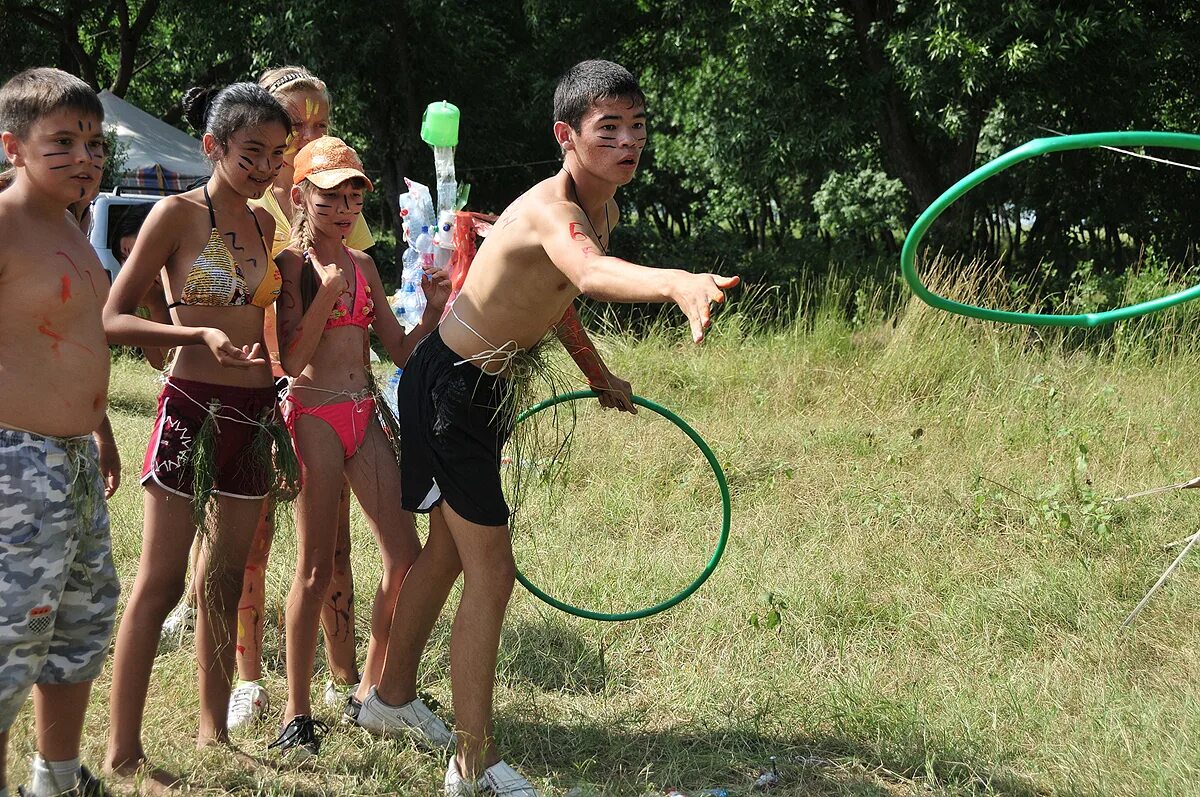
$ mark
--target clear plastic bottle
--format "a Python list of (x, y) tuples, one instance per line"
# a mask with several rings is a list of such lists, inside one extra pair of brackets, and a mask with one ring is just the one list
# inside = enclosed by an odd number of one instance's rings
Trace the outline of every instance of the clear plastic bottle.
[(455, 210), (458, 190), (456, 179), (454, 163), (454, 147), (440, 146), (433, 147), (434, 153), (437, 197), (437, 210), (439, 215), (446, 212)]
[(392, 375), (389, 379), (383, 397), (386, 404), (394, 417), (398, 417), (398, 409), (397, 390), (400, 379), (404, 369), (397, 367)]

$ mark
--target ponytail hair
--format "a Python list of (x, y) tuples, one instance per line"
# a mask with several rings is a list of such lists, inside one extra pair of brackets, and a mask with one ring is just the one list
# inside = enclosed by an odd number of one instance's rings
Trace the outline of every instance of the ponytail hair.
[(291, 132), (292, 127), (290, 118), (278, 101), (264, 89), (253, 83), (242, 82), (232, 84), (219, 90), (213, 88), (193, 87), (186, 92), (182, 102), (186, 118), (193, 129), (202, 134), (211, 134), (222, 147), (226, 147), (232, 135), (239, 130), (270, 123), (279, 123), (286, 131)]
[[(292, 241), (299, 248), (302, 261), (302, 265), (299, 282), (301, 301), (301, 311), (306, 312), (314, 299), (320, 286), (316, 275), (309, 262), (308, 251), (315, 244), (311, 221), (308, 216), (306, 202), (296, 203), (295, 211), (291, 221)], [(305, 198), (314, 188), (311, 182), (304, 180), (298, 185)]]

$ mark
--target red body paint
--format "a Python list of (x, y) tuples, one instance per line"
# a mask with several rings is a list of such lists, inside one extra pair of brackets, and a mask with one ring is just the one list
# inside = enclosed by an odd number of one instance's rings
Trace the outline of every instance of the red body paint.
[(594, 349), (588, 345), (575, 307), (571, 305), (567, 310), (558, 325), (559, 329), (559, 337), (570, 356), (574, 359), (590, 382), (601, 383), (605, 381), (603, 371), (600, 367)]
[(81, 271), (68, 254), (62, 251), (57, 251), (56, 254), (65, 258), (72, 267), (80, 278), (84, 277), (86, 275), (92, 289), (94, 297), (99, 295), (96, 291), (94, 282), (92, 278), (91, 270)]
[(585, 241), (589, 240), (588, 235), (583, 231), (581, 222), (569, 222), (569, 232), (573, 240), (581, 241)]
[(66, 303), (71, 298), (70, 285), (70, 277), (64, 274), (61, 278), (61, 299), (62, 303)]
[(52, 351), (57, 357), (60, 353), (59, 348), (62, 343), (67, 343), (77, 346), (90, 354), (93, 353), (91, 349), (83, 345), (67, 339), (52, 328), (49, 319), (44, 317), (41, 325), (37, 328), (38, 332), (49, 337), (53, 341), (52, 346)]

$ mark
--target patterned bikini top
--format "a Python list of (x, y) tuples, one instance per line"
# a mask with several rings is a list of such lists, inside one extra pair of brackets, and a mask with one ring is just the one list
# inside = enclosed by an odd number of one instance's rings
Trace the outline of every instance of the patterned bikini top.
[[(211, 230), (208, 242), (197, 257), (186, 278), (180, 299), (170, 304), (171, 308), (179, 306), (243, 306), (249, 304), (262, 308), (270, 306), (280, 295), (282, 280), (280, 271), (270, 256), (270, 247), (253, 212), (248, 209), (253, 219), (266, 255), (267, 270), (253, 294), (249, 292), (243, 271), (224, 242), (216, 224), (212, 203), (206, 185), (203, 191), (210, 218)], [(242, 251), (236, 244), (236, 236), (232, 236), (235, 248)], [(254, 258), (247, 258), (253, 264)]]
[(355, 288), (352, 303), (348, 308), (343, 298), (339, 297), (324, 326), (325, 330), (352, 325), (365, 329), (375, 320), (374, 305), (371, 295), (371, 289), (358, 265), (357, 261), (343, 244), (344, 249), (354, 264), (355, 272)]

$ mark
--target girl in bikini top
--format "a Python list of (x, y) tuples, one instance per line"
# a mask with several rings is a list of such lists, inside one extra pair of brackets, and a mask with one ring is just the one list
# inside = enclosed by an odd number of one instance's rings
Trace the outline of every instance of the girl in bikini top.
[[(243, 306), (248, 304), (263, 308), (270, 306), (279, 296), (282, 282), (280, 271), (269, 255), (270, 247), (253, 212), (247, 209), (253, 219), (261, 241), (268, 266), (254, 293), (250, 295), (243, 271), (225, 243), (217, 226), (207, 184), (202, 191), (210, 218), (211, 231), (208, 242), (197, 257), (185, 280), (180, 299), (170, 304), (169, 308), (181, 306)], [(246, 258), (251, 265), (256, 264), (255, 258)]]
[[(354, 295), (348, 308), (343, 297), (339, 297), (324, 325), (324, 331), (345, 326), (355, 326), (365, 330), (375, 321), (374, 303), (371, 297), (372, 290), (356, 260), (348, 248), (343, 245), (343, 249), (354, 264), (355, 278)], [(305, 260), (306, 266), (311, 267), (306, 255)]]
[[(282, 365), (295, 378), (287, 400), (289, 426), (307, 472), (321, 475), (302, 484), (296, 515), (298, 561), (287, 607), (287, 652), (288, 700), (283, 713), (284, 728), (273, 746), (286, 749), (312, 725), (311, 685), (321, 607), (327, 596), (328, 582), (315, 583), (309, 574), (333, 566), (337, 542), (336, 525), (328, 522), (338, 514), (338, 491), (327, 487), (347, 479), (363, 507), (382, 507), (367, 513), (367, 522), (379, 543), (382, 575), (373, 617), (390, 617), (409, 566), (421, 549), (412, 515), (401, 511), (395, 499), (400, 490), (400, 473), (392, 447), (377, 415), (379, 404), (373, 395), (370, 368), (363, 353), (370, 324), (394, 362), (404, 363), (419, 337), (434, 326), (449, 293), (449, 278), (441, 271), (420, 329), (407, 334), (390, 311), (376, 314), (372, 297), (385, 291), (372, 259), (341, 242), (361, 213), (364, 192), (373, 189), (354, 150), (335, 137), (321, 137), (307, 144), (296, 154), (292, 198), (298, 212), (292, 224), (293, 244), (278, 257), (285, 279), (282, 298), (276, 306)], [(377, 681), (382, 669), (388, 631), (386, 622), (373, 630), (362, 672), (362, 693)], [(362, 332), (326, 332), (341, 327), (358, 327)]]

